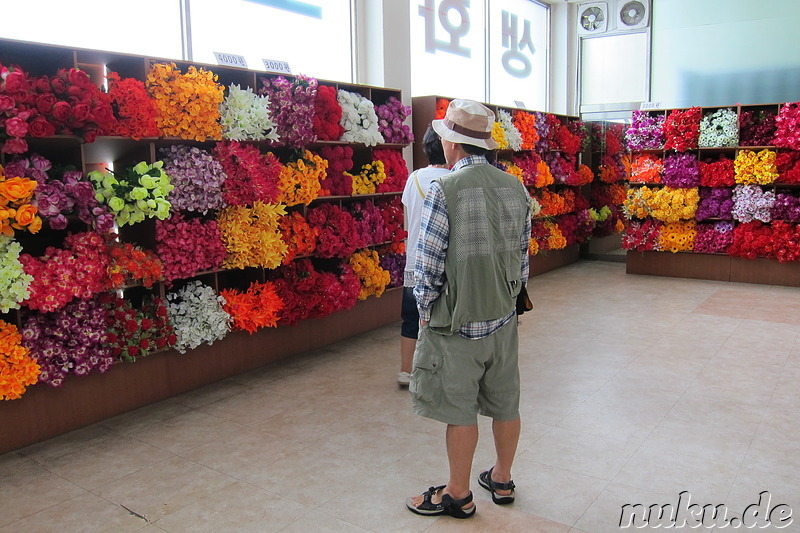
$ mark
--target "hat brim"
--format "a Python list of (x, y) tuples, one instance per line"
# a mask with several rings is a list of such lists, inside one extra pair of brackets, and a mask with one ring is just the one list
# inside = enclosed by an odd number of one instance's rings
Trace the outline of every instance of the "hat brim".
[(432, 120), (431, 125), (435, 132), (444, 140), (461, 144), (467, 144), (490, 150), (495, 150), (498, 146), (494, 139), (490, 137), (486, 139), (479, 139), (455, 132), (446, 126), (443, 119)]

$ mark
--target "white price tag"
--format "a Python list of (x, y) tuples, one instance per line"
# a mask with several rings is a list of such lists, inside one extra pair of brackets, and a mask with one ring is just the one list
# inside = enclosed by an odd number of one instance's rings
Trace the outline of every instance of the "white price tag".
[(516, 100), (514, 101), (515, 105), (519, 108), (525, 109), (526, 108), (524, 102)]
[(662, 109), (662, 103), (659, 101), (652, 101), (648, 102), (642, 102), (640, 106), (640, 110), (651, 110)]
[(288, 74), (292, 73), (288, 62), (284, 61), (267, 59), (262, 59), (266, 70), (272, 72), (276, 72)]
[(226, 53), (214, 52), (218, 65), (230, 66), (235, 67), (247, 68), (247, 64), (245, 58), (240, 55), (230, 54)]

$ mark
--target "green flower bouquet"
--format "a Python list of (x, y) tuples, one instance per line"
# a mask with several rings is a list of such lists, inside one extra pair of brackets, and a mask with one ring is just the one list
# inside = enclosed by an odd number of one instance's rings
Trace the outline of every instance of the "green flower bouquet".
[(114, 172), (103, 173), (98, 171), (89, 172), (88, 176), (92, 182), (98, 202), (107, 205), (114, 215), (116, 223), (121, 226), (134, 224), (153, 217), (163, 220), (169, 217), (171, 205), (166, 198), (173, 187), (168, 176), (162, 169), (164, 162), (158, 161), (152, 164), (141, 162), (119, 174)]

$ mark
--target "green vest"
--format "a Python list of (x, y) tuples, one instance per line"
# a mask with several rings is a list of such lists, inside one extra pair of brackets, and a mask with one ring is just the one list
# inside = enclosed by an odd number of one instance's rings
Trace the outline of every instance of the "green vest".
[(530, 216), (530, 201), (526, 190), (517, 178), (488, 164), (466, 166), (438, 181), (444, 192), (448, 212), (449, 234), (445, 263), (445, 281), (440, 294), (432, 305), (430, 327), (433, 331), (448, 335), (456, 332), (466, 323), (499, 319), (509, 315), (515, 307), (516, 297), (521, 287), (521, 243), (527, 220)]

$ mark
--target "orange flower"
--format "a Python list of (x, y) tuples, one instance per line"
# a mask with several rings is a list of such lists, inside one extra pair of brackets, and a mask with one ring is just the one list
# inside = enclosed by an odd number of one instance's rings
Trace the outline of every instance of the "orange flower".
[(37, 185), (37, 182), (28, 178), (14, 177), (0, 183), (0, 193), (8, 202), (17, 203), (23, 203), (29, 201), (33, 192)]
[(37, 208), (30, 204), (25, 204), (16, 209), (16, 223), (21, 227), (29, 226), (34, 222), (37, 217)]
[(439, 98), (436, 102), (436, 106), (435, 119), (443, 119), (449, 106), (450, 101), (443, 98)]
[(40, 368), (37, 362), (29, 355), (29, 351), (21, 343), (22, 338), (16, 326), (0, 320), (0, 400), (11, 400), (20, 398), (25, 391), (27, 386), (35, 384), (40, 373)]
[(535, 148), (535, 144), (539, 141), (540, 137), (536, 129), (535, 121), (535, 116), (532, 114), (525, 111), (517, 110), (514, 112), (512, 121), (514, 125), (519, 131), (523, 139), (522, 148), (524, 150), (531, 150)]

